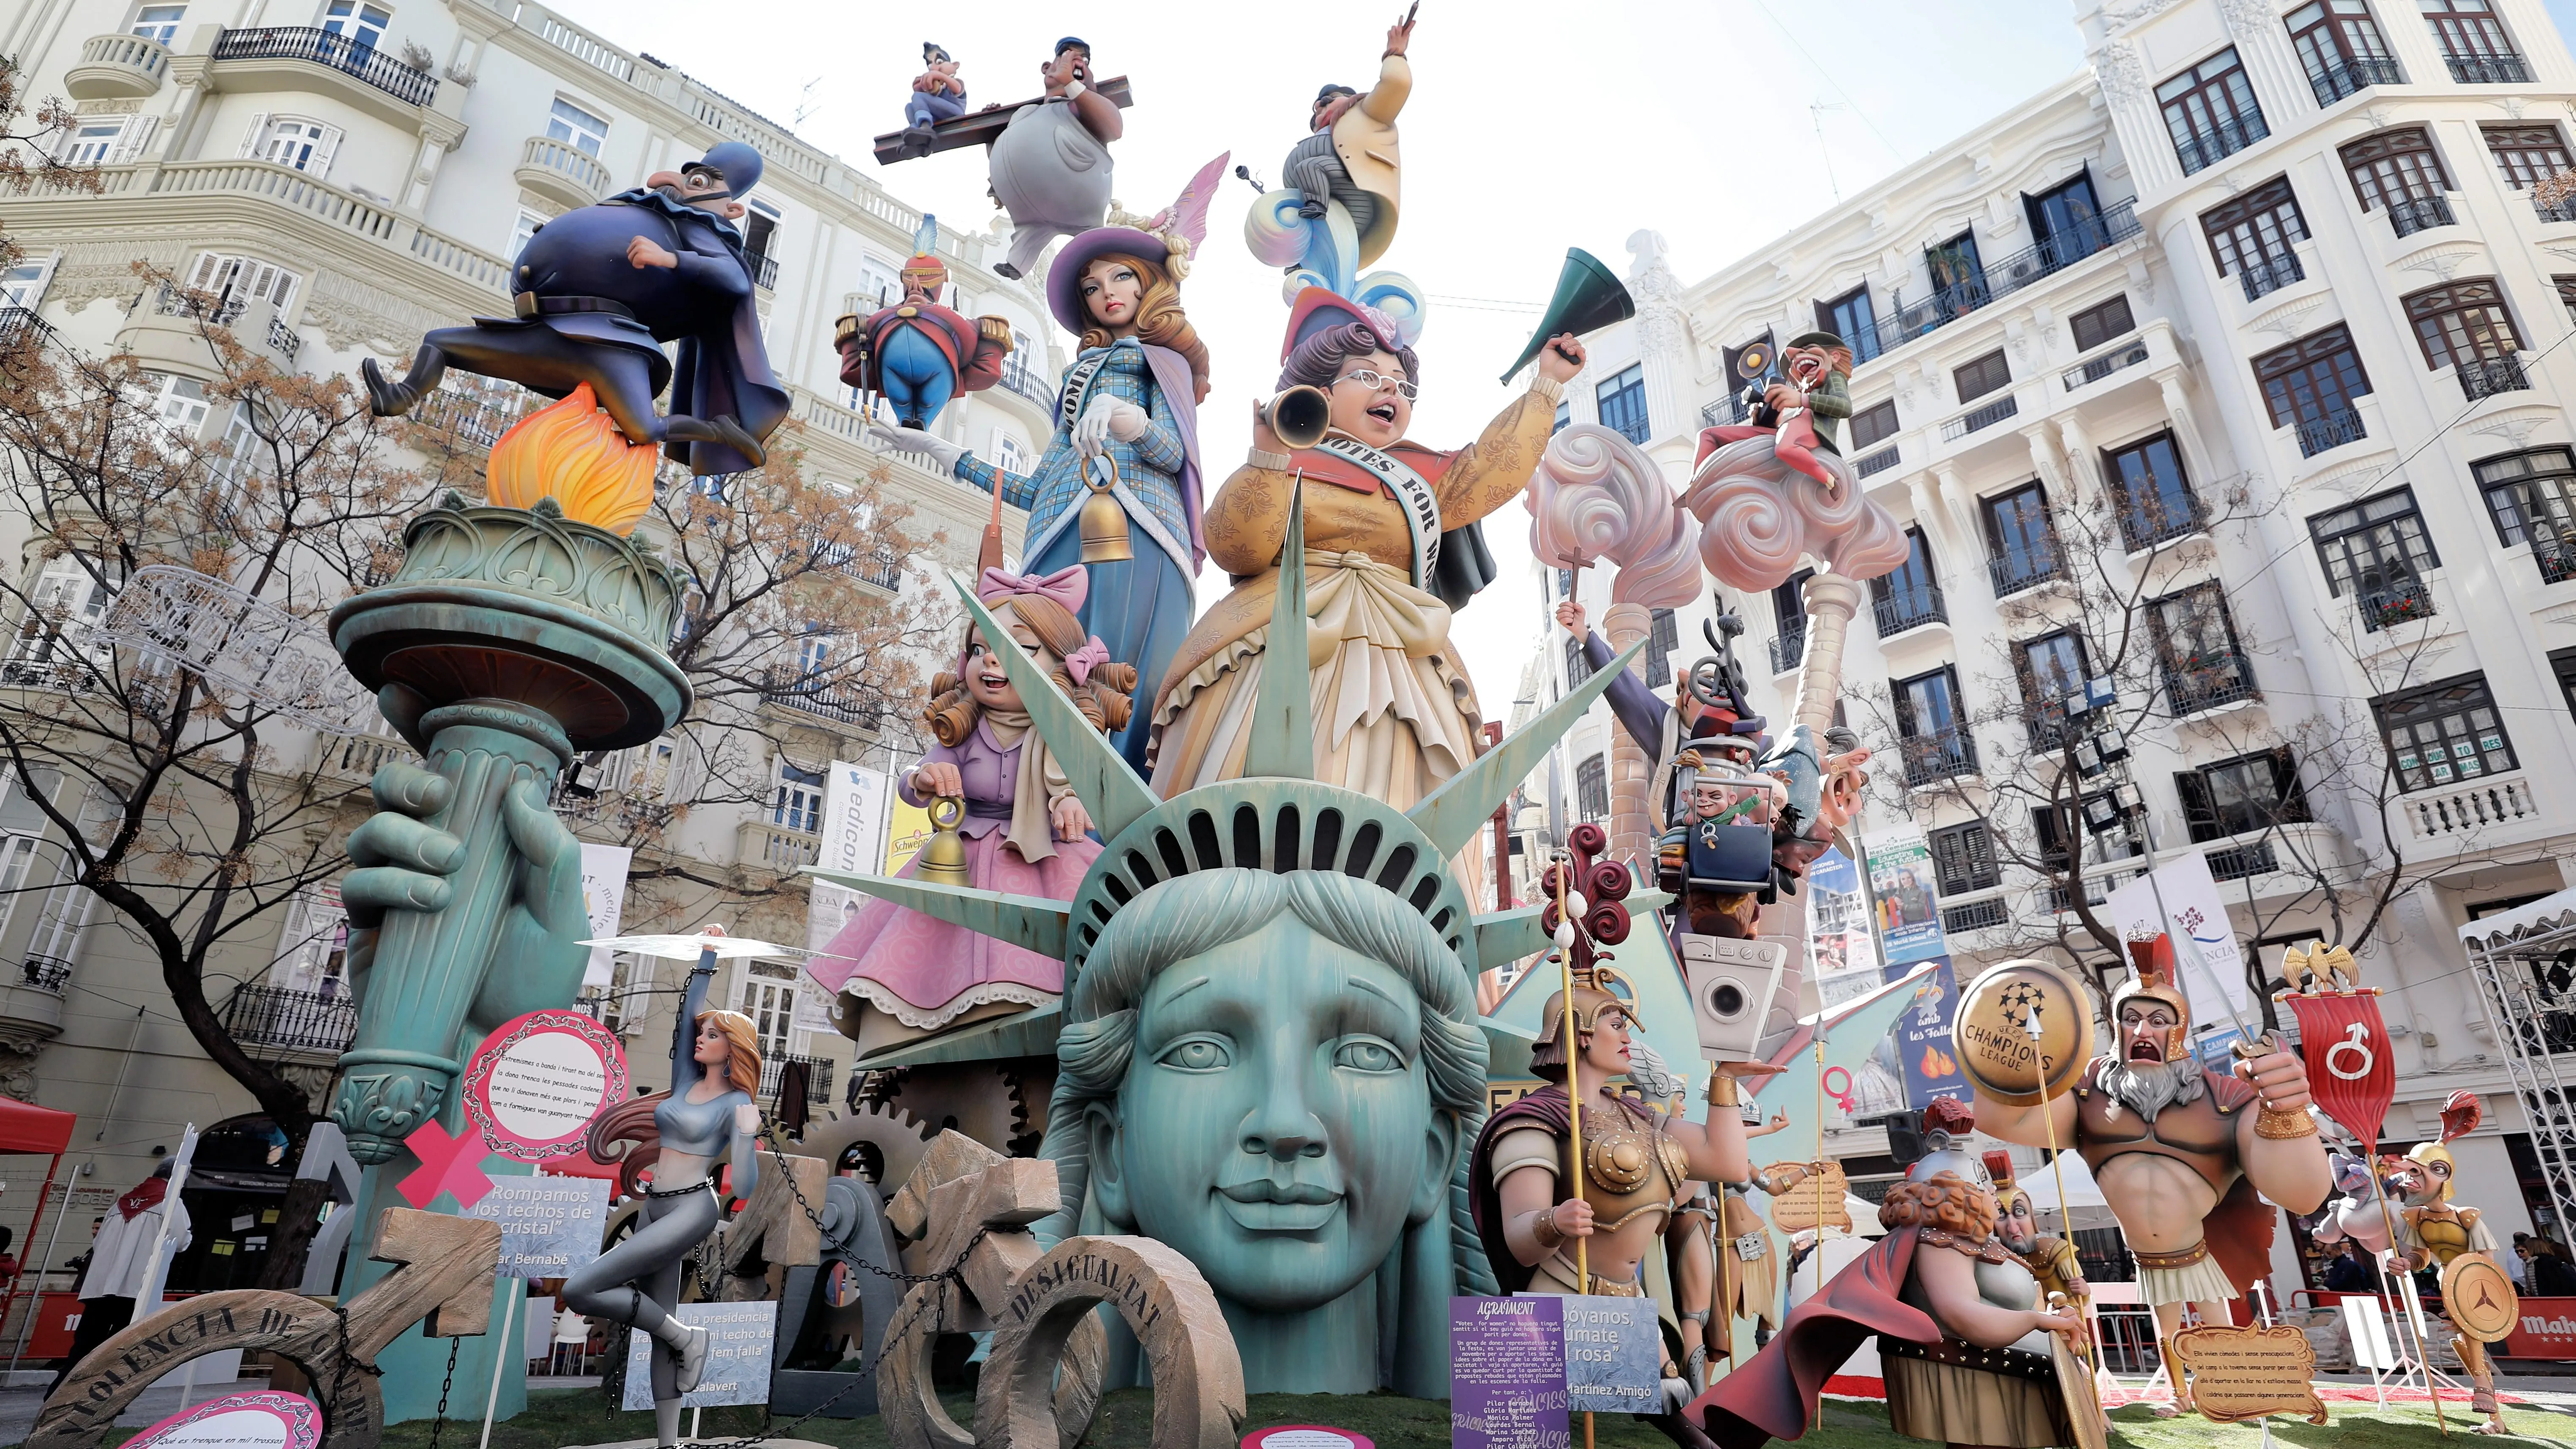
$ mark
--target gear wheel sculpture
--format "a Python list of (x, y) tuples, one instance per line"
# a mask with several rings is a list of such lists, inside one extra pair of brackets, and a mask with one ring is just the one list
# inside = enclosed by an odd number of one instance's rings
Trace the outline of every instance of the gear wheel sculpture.
[[(784, 1148), (793, 1154), (825, 1158), (835, 1172), (863, 1167), (875, 1173), (881, 1196), (900, 1188), (918, 1165), (933, 1131), (900, 1106), (875, 1106), (810, 1123), (802, 1137), (788, 1140)], [(873, 1154), (860, 1152), (861, 1147), (874, 1148)]]

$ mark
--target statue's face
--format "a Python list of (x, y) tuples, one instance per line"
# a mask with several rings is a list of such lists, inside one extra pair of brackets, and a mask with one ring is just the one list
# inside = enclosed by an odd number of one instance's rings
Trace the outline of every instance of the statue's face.
[(1104, 259), (1092, 262), (1084, 271), (1079, 286), (1080, 295), (1087, 311), (1094, 322), (1113, 332), (1132, 333), (1138, 318), (1144, 283), (1136, 269), (1124, 262)]
[[(1018, 712), (1024, 706), (1000, 659), (991, 653), (979, 629), (969, 645), (961, 676), (968, 693), (982, 708)], [(1034, 631), (1024, 622), (1005, 616), (1004, 622), (1010, 635), (1042, 670), (1052, 668), (1055, 662), (1043, 647)]]
[(1374, 447), (1387, 448), (1405, 437), (1414, 400), (1414, 386), (1395, 354), (1379, 351), (1343, 358), (1329, 392), (1331, 427)]
[(1412, 988), (1394, 970), (1320, 937), (1290, 914), (1252, 935), (1163, 970), (1139, 1006), (1134, 1054), (1113, 1115), (1105, 1106), (1091, 1110), (1093, 1188), (1107, 1217), (1176, 1248), (1198, 1266), (1220, 1296), (1259, 1312), (1302, 1311), (1337, 1300), (1376, 1270), (1408, 1223), (1424, 1221), (1443, 1200), (1458, 1144), (1454, 1119), (1433, 1109), (1422, 1054), (1422, 1008)]
[(2391, 1159), (2383, 1185), (2386, 1191), (2409, 1203), (2418, 1202), (2430, 1196), (2435, 1190), (2426, 1165), (2410, 1158)]
[(1997, 1224), (1997, 1231), (2007, 1247), (2018, 1253), (2027, 1253), (2036, 1245), (2038, 1230), (2031, 1202), (2027, 1195), (2016, 1193), (2013, 1197), (2010, 1210), (2000, 1215)]
[(2119, 1031), (2122, 1059), (2132, 1063), (2161, 1064), (2166, 1062), (2166, 1046), (2170, 1035), (2179, 1022), (2179, 1017), (2168, 1004), (2150, 999), (2135, 999), (2124, 1004), (2119, 1014)]
[(1690, 796), (1694, 818), (1711, 819), (1722, 813), (1732, 801), (1732, 790), (1727, 786), (1703, 776), (1694, 780)]

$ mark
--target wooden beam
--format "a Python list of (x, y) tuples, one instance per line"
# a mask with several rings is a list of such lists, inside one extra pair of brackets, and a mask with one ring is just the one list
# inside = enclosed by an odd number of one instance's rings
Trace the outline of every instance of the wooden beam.
[[(1042, 97), (1006, 104), (995, 104), (954, 118), (934, 123), (930, 154), (971, 146), (992, 144), (1019, 109), (1041, 103)], [(1128, 78), (1123, 75), (1101, 80), (1089, 88), (1123, 110), (1133, 104)], [(905, 132), (900, 130), (875, 136), (873, 146), (876, 160), (884, 166), (906, 159), (901, 153)]]

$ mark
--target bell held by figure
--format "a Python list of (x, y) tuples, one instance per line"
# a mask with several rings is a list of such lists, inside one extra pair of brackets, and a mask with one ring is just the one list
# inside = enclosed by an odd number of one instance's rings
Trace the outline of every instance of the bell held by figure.
[(1283, 445), (1292, 451), (1313, 448), (1329, 430), (1330, 400), (1324, 390), (1301, 384), (1280, 392), (1263, 409), (1263, 420)]
[(915, 878), (922, 881), (961, 887), (970, 887), (965, 840), (959, 830), (964, 814), (964, 801), (954, 796), (935, 797), (927, 812), (934, 830), (920, 848)]
[(1104, 453), (1095, 460), (1106, 472), (1106, 478), (1090, 480), (1089, 493), (1081, 507), (1078, 519), (1081, 564), (1090, 564), (1131, 560), (1135, 557), (1125, 511), (1112, 492), (1118, 476), (1115, 461)]

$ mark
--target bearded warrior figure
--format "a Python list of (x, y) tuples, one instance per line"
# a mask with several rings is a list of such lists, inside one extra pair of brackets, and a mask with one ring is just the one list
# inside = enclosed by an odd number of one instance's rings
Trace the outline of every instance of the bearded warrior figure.
[(1992, 1136), (2027, 1146), (2071, 1145), (2092, 1171), (2138, 1262), (2141, 1293), (2156, 1315), (2177, 1400), (2183, 1400), (2185, 1372), (2170, 1343), (2189, 1305), (2206, 1325), (2230, 1322), (2227, 1303), (2267, 1271), (2277, 1203), (2295, 1213), (2313, 1212), (2332, 1188), (2328, 1162), (2311, 1115), (2308, 1075), (2299, 1056), (2268, 1037), (2228, 1073), (2205, 1069), (2192, 1053), (2190, 1005), (2177, 980), (2173, 945), (2162, 935), (2129, 944), (2136, 975), (2112, 993), (2113, 1051), (2092, 1061), (2074, 1088), (2040, 1104), (2013, 1106), (1978, 1086), (1979, 1119)]

